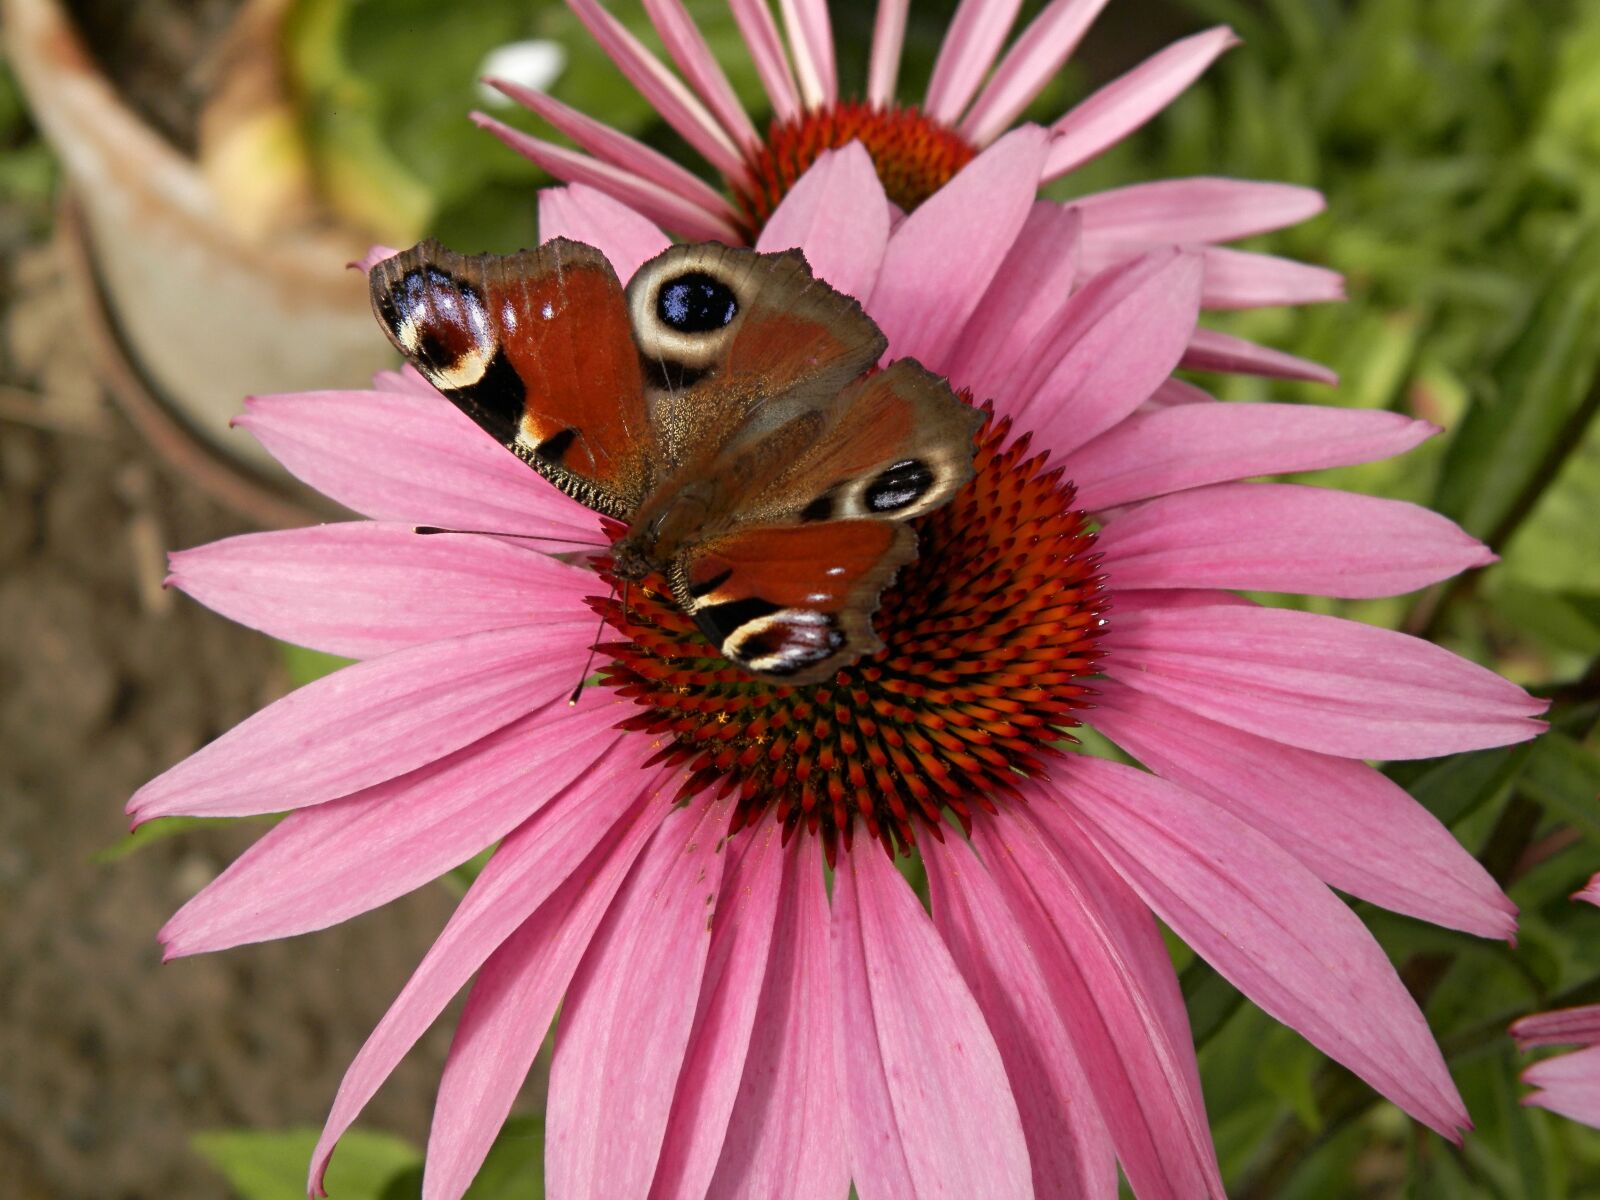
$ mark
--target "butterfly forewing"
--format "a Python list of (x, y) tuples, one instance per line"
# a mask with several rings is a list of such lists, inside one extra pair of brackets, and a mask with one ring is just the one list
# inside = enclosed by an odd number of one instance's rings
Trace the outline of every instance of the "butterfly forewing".
[(369, 279), (374, 309), (393, 342), (434, 386), (485, 430), (579, 501), (608, 515), (627, 518), (650, 488), (657, 449), (644, 402), (644, 388), (621, 285), (606, 258), (591, 247), (559, 239), (513, 256), (463, 256), (429, 241), (375, 265)]
[(844, 386), (874, 364), (886, 348), (884, 337), (856, 302), (815, 279), (799, 253), (765, 254), (714, 244), (673, 247), (643, 265), (628, 284), (628, 307), (645, 371), (649, 408), (673, 464), (703, 464), (763, 438), (805, 412), (832, 411)]

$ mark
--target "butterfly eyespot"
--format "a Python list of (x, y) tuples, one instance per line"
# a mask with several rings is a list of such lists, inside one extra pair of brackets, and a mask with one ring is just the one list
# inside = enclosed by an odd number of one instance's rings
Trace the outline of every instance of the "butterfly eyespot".
[(935, 479), (932, 469), (921, 460), (911, 459), (896, 463), (887, 468), (865, 489), (863, 500), (867, 509), (874, 513), (892, 513), (916, 503), (933, 486)]
[(409, 269), (380, 300), (380, 314), (400, 347), (413, 358), (435, 386), (447, 391), (472, 386), (482, 379), (499, 349), (483, 301), (475, 289), (436, 267), (427, 264)]
[(680, 333), (695, 334), (715, 332), (731, 324), (738, 311), (738, 302), (733, 290), (722, 282), (703, 272), (695, 271), (678, 276), (663, 283), (657, 292), (656, 315), (663, 325)]
[(792, 675), (815, 665), (837, 653), (845, 645), (845, 637), (834, 617), (818, 610), (787, 607), (748, 621), (738, 627), (722, 646), (725, 656), (749, 669), (775, 676)]

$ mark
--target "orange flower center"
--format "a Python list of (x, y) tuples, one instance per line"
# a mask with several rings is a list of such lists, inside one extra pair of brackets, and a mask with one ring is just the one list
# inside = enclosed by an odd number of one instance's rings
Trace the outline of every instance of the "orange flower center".
[(773, 121), (764, 144), (750, 164), (755, 181), (749, 190), (739, 190), (735, 195), (752, 228), (759, 231), (791, 188), (822, 152), (860, 141), (868, 151), (889, 199), (909, 213), (946, 183), (977, 154), (975, 148), (950, 129), (930, 119), (914, 107), (879, 108), (859, 101), (841, 101), (832, 107), (807, 112), (788, 122)]
[(682, 799), (709, 789), (737, 795), (731, 833), (769, 814), (784, 825), (786, 837), (801, 828), (822, 837), (830, 859), (851, 841), (856, 819), (889, 850), (914, 847), (918, 825), (939, 839), (947, 815), (966, 828), (974, 807), (993, 811), (994, 803), (1066, 740), (1096, 667), (1105, 602), (1085, 516), (1073, 508), (1073, 488), (1038, 455), (1029, 456), (1027, 436), (1009, 441), (1010, 422), (991, 418), (979, 435), (975, 477), (949, 504), (915, 521), (920, 552), (885, 592), (873, 623), (885, 647), (820, 684), (790, 688), (753, 676), (719, 657), (657, 576), (631, 586), (625, 608), (619, 596), (591, 603), (627, 641), (601, 646), (614, 660), (601, 671), (607, 683), (642, 706), (624, 726), (663, 738), (662, 759), (688, 764)]

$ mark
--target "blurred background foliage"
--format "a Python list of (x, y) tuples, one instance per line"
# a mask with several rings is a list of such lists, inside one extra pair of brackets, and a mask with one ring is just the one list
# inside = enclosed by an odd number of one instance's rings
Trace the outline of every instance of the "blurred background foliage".
[[(1174, 941), (1200, 1049), (1207, 1099), (1230, 1194), (1240, 1197), (1408, 1196), (1523, 1200), (1600, 1195), (1600, 1134), (1520, 1104), (1519, 1059), (1503, 1032), (1523, 1012), (1600, 999), (1600, 912), (1566, 899), (1600, 866), (1600, 364), (1600, 4), (1575, 0), (1121, 0), (1110, 8), (1128, 48), (1094, 40), (1032, 110), (1044, 118), (1168, 38), (1216, 21), (1231, 24), (1246, 41), (1156, 123), (1056, 187), (1058, 198), (1170, 175), (1215, 174), (1299, 182), (1326, 192), (1327, 215), (1254, 245), (1345, 272), (1348, 304), (1208, 316), (1219, 327), (1334, 366), (1340, 388), (1241, 378), (1199, 380), (1227, 399), (1291, 399), (1406, 412), (1438, 422), (1447, 432), (1402, 459), (1322, 474), (1320, 482), (1432, 505), (1487, 541), (1502, 558), (1490, 568), (1417, 596), (1371, 603), (1272, 598), (1432, 636), (1553, 699), (1552, 732), (1537, 744), (1394, 768), (1392, 773), (1484, 859), (1523, 911), (1517, 946), (1490, 944), (1358, 905), (1426, 1008), (1478, 1127), (1456, 1152), (1257, 1011)], [(401, 245), (431, 232), (466, 250), (508, 250), (535, 240), (533, 191), (549, 180), (465, 120), (469, 108), (490, 106), (474, 80), (495, 47), (534, 39), (560, 48), (548, 91), (701, 169), (556, 0), (294, 0), (285, 50), (303, 135), (323, 201), (341, 219)], [(299, 1195), (310, 1134), (235, 1132), (201, 1137), (197, 1147), (247, 1200)], [(397, 1200), (418, 1195), (418, 1151), (370, 1133), (340, 1151), (341, 1197)], [(45, 198), (55, 177), (8, 81), (0, 75), (0, 194)], [(472, 1197), (538, 1196), (539, 1124), (532, 1116), (509, 1125)], [(723, 0), (686, 0), (750, 109), (762, 112), (760, 91)], [(918, 95), (954, 4), (915, 4), (900, 94)], [(844, 80), (862, 78), (872, 8), (842, 0), (834, 6)], [(657, 45), (637, 0), (610, 5), (648, 45)], [(300, 654), (289, 665), (304, 680), (329, 664)], [(513, 107), (494, 114), (531, 131), (540, 123)]]

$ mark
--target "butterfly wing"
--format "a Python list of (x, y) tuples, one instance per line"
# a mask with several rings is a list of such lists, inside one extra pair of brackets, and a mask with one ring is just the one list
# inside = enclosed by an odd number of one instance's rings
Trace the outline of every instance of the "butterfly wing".
[(754, 526), (736, 529), (693, 547), (675, 562), (671, 578), (676, 597), (711, 643), (732, 663), (780, 683), (799, 685), (823, 681), (851, 662), (883, 647), (870, 622), (880, 594), (901, 566), (916, 556), (915, 538), (908, 525), (867, 519), (785, 526)]
[(625, 293), (613, 269), (598, 249), (556, 238), (533, 250), (509, 256), (457, 254), (430, 240), (374, 265), (368, 278), (373, 307), (392, 342), (433, 385), (490, 434), (577, 500), (607, 515), (627, 519), (649, 491), (659, 451), (647, 411), (639, 355), (632, 336)]
[(945, 380), (905, 358), (845, 388), (837, 416), (813, 443), (785, 460), (786, 465), (751, 501), (746, 510), (761, 521), (793, 520), (805, 523), (866, 518), (904, 522), (947, 503), (971, 477), (975, 435), (984, 415), (955, 397)]
[(983, 414), (958, 401), (943, 381), (908, 359), (847, 387), (836, 419), (813, 444), (785, 461), (791, 462), (743, 510), (746, 523), (691, 547), (674, 566), (673, 585), (678, 601), (725, 657), (753, 672), (792, 684), (820, 682), (856, 659), (883, 647), (871, 623), (882, 593), (901, 566), (917, 557), (917, 543), (909, 519), (946, 503), (972, 475), (973, 438)]
[(815, 278), (799, 252), (768, 254), (716, 244), (673, 246), (640, 268), (626, 289), (632, 325), (646, 379), (647, 403), (669, 463), (699, 466), (746, 451), (801, 414), (836, 412), (843, 388), (878, 361), (886, 346), (885, 338), (856, 301)]

